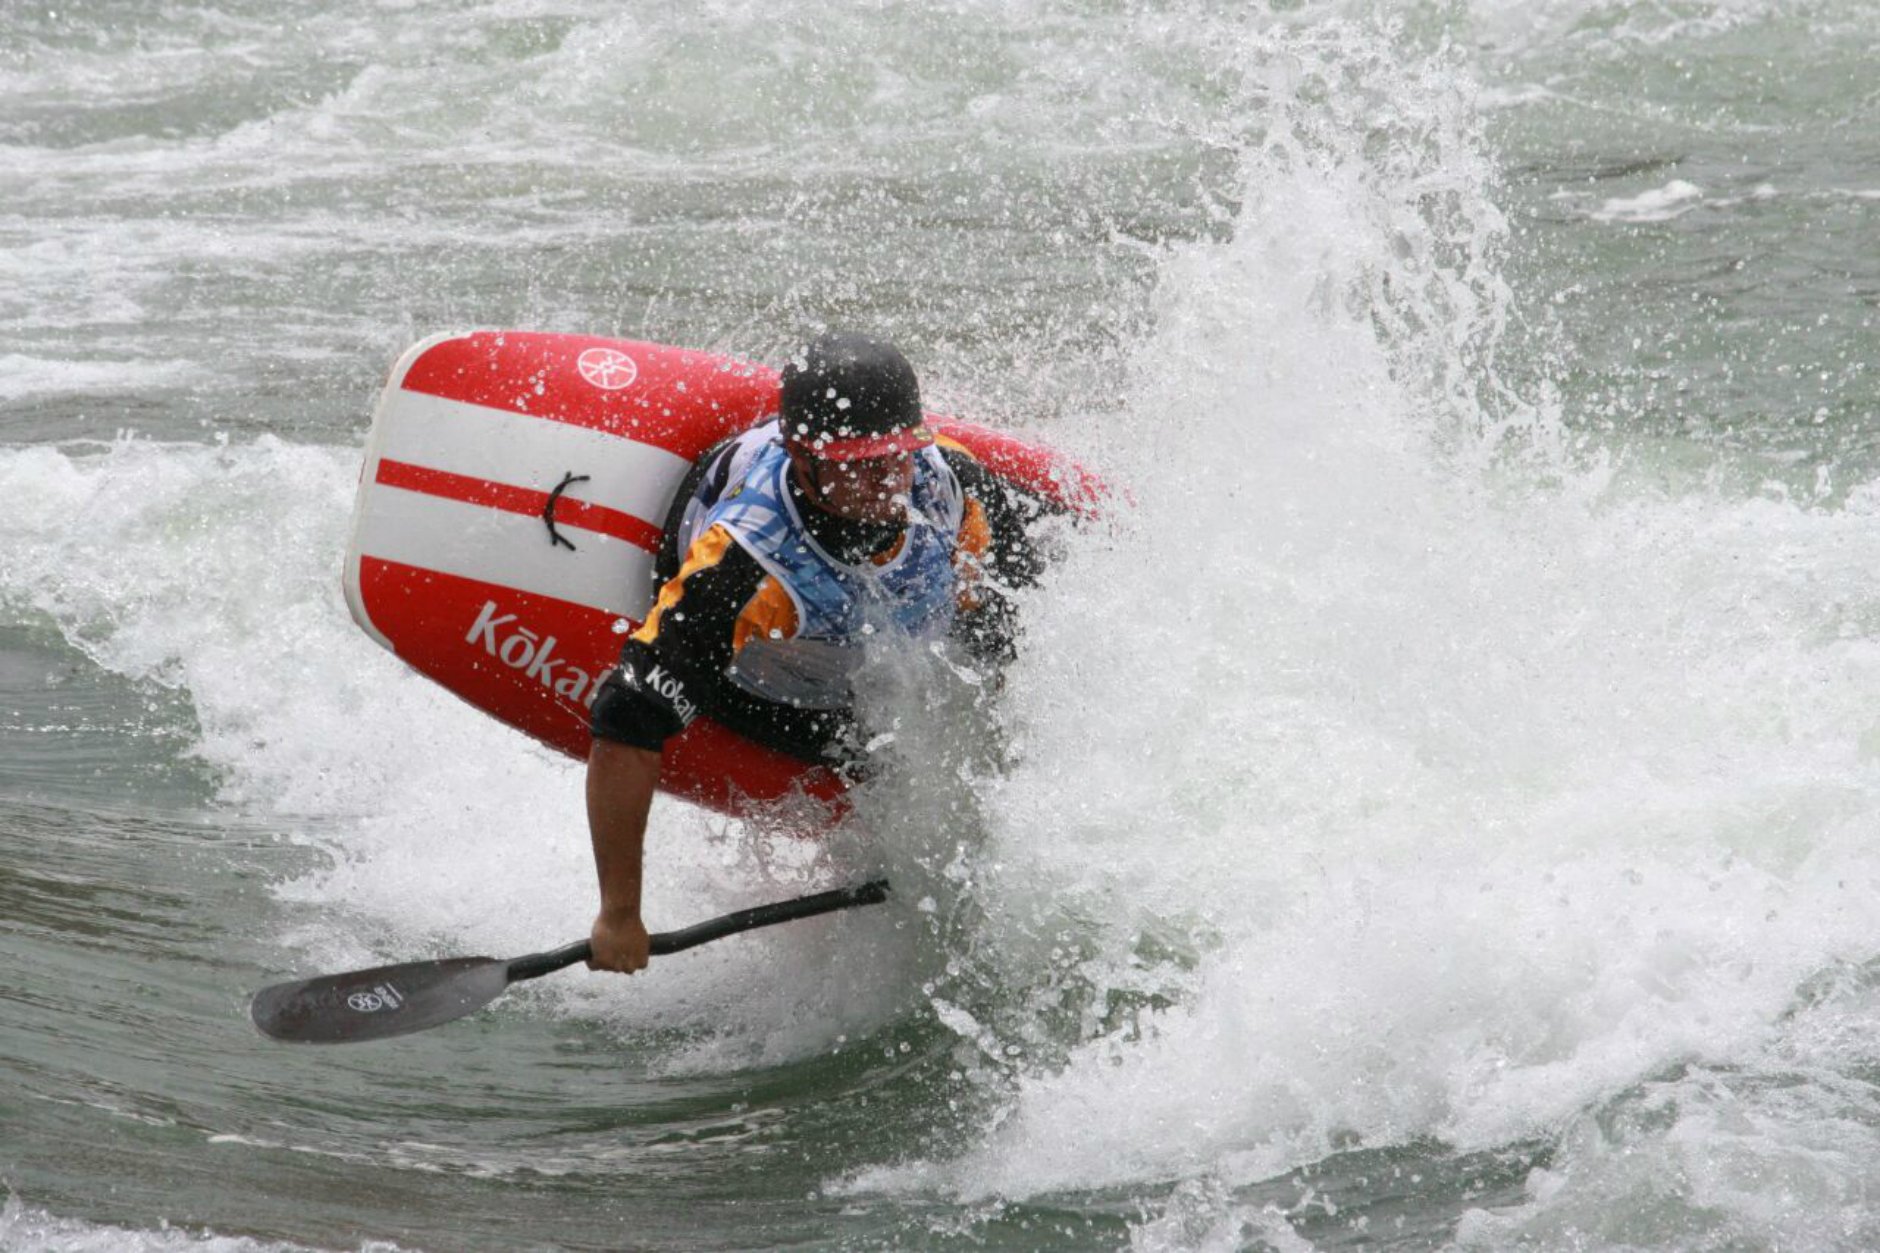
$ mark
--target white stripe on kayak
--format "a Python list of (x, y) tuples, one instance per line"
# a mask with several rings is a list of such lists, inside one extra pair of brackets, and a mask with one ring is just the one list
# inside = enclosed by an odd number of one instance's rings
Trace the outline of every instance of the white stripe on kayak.
[(592, 481), (569, 488), (569, 498), (603, 504), (662, 527), (669, 498), (691, 463), (676, 454), (614, 434), (518, 412), (510, 412), (414, 392), (387, 392), (384, 409), (376, 417), (375, 455), (473, 478), (550, 492), (570, 473), (590, 476)]
[(364, 487), (371, 496), (353, 539), (355, 553), (585, 605), (640, 621), (651, 607), (653, 555), (633, 544), (559, 521), (557, 527), (577, 546), (575, 551), (552, 545), (542, 519), (375, 484)]

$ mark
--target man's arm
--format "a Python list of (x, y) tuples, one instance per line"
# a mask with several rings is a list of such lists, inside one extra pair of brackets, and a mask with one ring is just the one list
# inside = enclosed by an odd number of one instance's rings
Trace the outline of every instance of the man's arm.
[(641, 914), (643, 854), (646, 823), (661, 762), (661, 753), (595, 737), (590, 750), (586, 780), (587, 812), (600, 892), (600, 909), (592, 927), (590, 968), (632, 973), (645, 967), (649, 959), (649, 939)]
[(960, 611), (955, 621), (954, 638), (981, 661), (1000, 668), (1014, 657), (1019, 622), (1008, 590), (1036, 585), (1045, 564), (1029, 533), (1030, 525), (1054, 507), (997, 479), (965, 450), (947, 446), (942, 452), (960, 484), (966, 502), (956, 549), (956, 563), (963, 577)]
[(592, 706), (586, 792), (589, 827), (600, 892), (600, 908), (591, 931), (592, 968), (631, 973), (647, 966), (649, 941), (641, 913), (645, 827), (666, 741), (690, 723), (699, 706), (695, 686), (709, 683), (707, 676), (721, 673), (730, 658), (737, 611), (763, 573), (753, 560), (736, 558), (728, 533), (716, 527), (694, 542), (679, 573), (663, 587), (645, 623), (624, 642), (620, 663), (601, 683)]

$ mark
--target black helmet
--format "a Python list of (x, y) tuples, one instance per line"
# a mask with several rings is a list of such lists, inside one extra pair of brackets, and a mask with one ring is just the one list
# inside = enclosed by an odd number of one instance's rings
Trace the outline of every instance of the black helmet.
[(781, 372), (781, 418), (784, 437), (793, 450), (826, 460), (859, 460), (926, 446), (933, 438), (924, 427), (918, 382), (912, 366), (894, 346), (858, 334), (828, 333), (809, 343)]

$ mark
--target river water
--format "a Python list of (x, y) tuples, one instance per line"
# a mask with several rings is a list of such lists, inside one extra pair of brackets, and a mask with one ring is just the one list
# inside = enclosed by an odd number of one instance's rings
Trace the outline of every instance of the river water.
[[(1874, 1248), (1880, 1236), (1880, 374), (1880, 6), (1869, 0), (1577, 0), (1235, 5), (1084, 0), (884, 6), (818, 0), (603, 6), (560, 0), (7, 0), (0, 27), (0, 1250), (735, 1249)], [(337, 582), (372, 395), (400, 350), (422, 335), (480, 325), (611, 333), (772, 360), (830, 325), (896, 338), (937, 407), (1030, 433), (1097, 467), (1127, 499), (1103, 524), (1063, 535), (997, 710), (1002, 769), (899, 688), (877, 701), (903, 731), (853, 830), (817, 844), (662, 802), (650, 829), (649, 918), (661, 927), (883, 871), (898, 885), (894, 904), (724, 941), (623, 980), (565, 972), (470, 1020), (398, 1042), (323, 1051), (269, 1045), (246, 1025), (246, 995), (268, 981), (384, 960), (545, 949), (583, 934), (593, 902), (577, 767), (518, 739), (403, 669), (348, 622)]]

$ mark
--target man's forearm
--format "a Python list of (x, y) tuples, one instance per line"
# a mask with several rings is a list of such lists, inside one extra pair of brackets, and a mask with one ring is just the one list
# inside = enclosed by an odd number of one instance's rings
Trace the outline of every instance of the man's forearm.
[(661, 760), (661, 754), (596, 737), (590, 751), (586, 791), (587, 811), (603, 913), (639, 918), (641, 901), (645, 828)]

